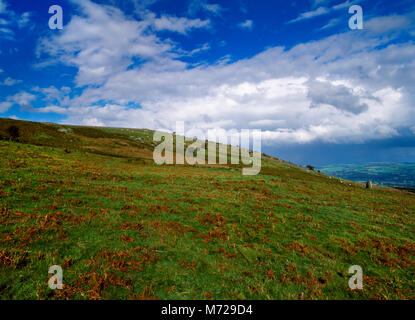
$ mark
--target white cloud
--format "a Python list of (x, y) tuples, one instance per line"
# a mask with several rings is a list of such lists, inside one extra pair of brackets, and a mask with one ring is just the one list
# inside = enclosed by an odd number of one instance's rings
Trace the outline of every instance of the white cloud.
[(211, 49), (211, 47), (209, 43), (206, 43), (202, 45), (202, 46), (195, 49), (187, 53), (183, 53), (186, 55), (190, 56), (194, 56), (202, 52), (207, 51)]
[(0, 102), (0, 113), (3, 113), (7, 111), (12, 107), (13, 103), (8, 101), (3, 101), (5, 102)]
[[(142, 20), (138, 21), (128, 18), (117, 8), (99, 5), (87, 0), (83, 1), (75, 0), (83, 16), (74, 16), (70, 22), (66, 25), (62, 33), (51, 38), (45, 38), (40, 41), (37, 52), (40, 58), (45, 52), (51, 59), (50, 63), (62, 62), (77, 67), (79, 71), (76, 80), (77, 85), (81, 86), (95, 84), (102, 84), (110, 76), (114, 77), (137, 61), (153, 62), (155, 66), (160, 66), (164, 68), (182, 69), (186, 66), (176, 58), (184, 52), (176, 48), (175, 44), (169, 40), (161, 40), (151, 29), (158, 31), (166, 30), (178, 32), (183, 34), (195, 28), (205, 28), (210, 24), (208, 20), (180, 18), (169, 16), (158, 18), (152, 13), (147, 12)], [(40, 62), (43, 66), (49, 63), (41, 60)]]
[(65, 114), (68, 109), (64, 108), (70, 105), (70, 100), (69, 95), (72, 90), (68, 87), (62, 87), (59, 89), (53, 86), (46, 88), (35, 87), (30, 90), (43, 102), (44, 107), (35, 109), (31, 107), (29, 111), (45, 113), (50, 113)]
[(319, 7), (316, 9), (311, 11), (305, 12), (301, 14), (296, 18), (288, 22), (291, 23), (292, 23), (308, 19), (325, 14), (326, 14), (330, 11), (328, 8), (324, 7)]
[(205, 3), (203, 6), (204, 9), (209, 12), (214, 14), (215, 15), (220, 15), (224, 9), (218, 4), (211, 4)]
[(182, 34), (186, 34), (190, 31), (194, 29), (207, 28), (210, 24), (210, 20), (205, 20), (195, 19), (191, 20), (186, 18), (181, 17), (181, 18), (170, 16), (161, 16), (161, 17), (153, 20), (154, 29), (158, 31), (164, 30), (181, 33)]
[(15, 85), (23, 82), (24, 81), (20, 80), (13, 79), (9, 77), (8, 77), (2, 82), (0, 82), (0, 86), (13, 86)]
[(36, 96), (32, 94), (27, 92), (22, 91), (12, 96), (7, 97), (4, 102), (0, 102), (0, 113), (3, 113), (9, 110), (13, 105), (17, 105), (24, 108), (30, 106), (31, 102), (35, 100)]
[[(77, 85), (88, 85), (81, 94), (61, 102), (54, 98), (57, 89), (49, 89), (48, 100), (41, 112), (59, 112), (67, 115), (66, 123), (128, 127), (167, 128), (174, 130), (176, 120), (185, 120), (188, 126), (196, 128), (259, 128), (264, 130), (264, 140), (270, 143), (306, 143), (318, 140), (330, 142), (352, 141), (357, 142), (394, 136), (398, 134), (400, 129), (414, 127), (415, 111), (413, 106), (415, 101), (415, 47), (414, 43), (388, 44), (392, 37), (379, 37), (372, 33), (348, 32), (316, 41), (300, 44), (288, 50), (281, 47), (270, 48), (254, 57), (234, 62), (220, 62), (216, 64), (192, 66), (180, 60), (186, 55), (171, 42), (161, 41), (156, 35), (143, 31), (153, 24), (149, 20), (131, 21), (115, 9), (94, 5), (85, 0), (86, 9), (82, 17), (74, 17), (66, 27), (63, 33), (53, 38), (53, 44), (46, 38), (39, 49), (58, 56), (61, 62), (78, 67)], [(145, 60), (139, 65), (132, 65), (133, 56)], [(99, 32), (105, 28), (105, 34)]]
[(334, 18), (330, 20), (329, 21), (328, 23), (321, 28), (322, 30), (331, 28), (336, 26), (340, 24), (340, 23), (345, 21), (346, 20), (342, 17), (338, 18)]
[(4, 0), (0, 0), (0, 15), (3, 15), (0, 19), (0, 25), (4, 27), (0, 27), (0, 37), (9, 40), (14, 40), (15, 33), (12, 29), (12, 27), (16, 27), (20, 29), (27, 27), (30, 21), (31, 13), (25, 12), (22, 14), (18, 14), (13, 11), (8, 9), (8, 3)]
[(260, 120), (250, 121), (249, 124), (250, 127), (266, 128), (269, 127), (273, 128), (277, 128), (281, 126), (285, 125), (285, 120), (278, 120), (266, 119), (262, 119), (264, 120)]
[(77, 2), (84, 16), (74, 16), (65, 28), (62, 35), (56, 36), (51, 39), (44, 39), (39, 43), (38, 53), (45, 52), (52, 56), (58, 56), (61, 61), (79, 68), (77, 79), (78, 85), (94, 84), (103, 82), (108, 76), (116, 74), (130, 65), (134, 56), (143, 59), (151, 59), (169, 51), (173, 47), (168, 43), (163, 43), (154, 35), (144, 33), (148, 26), (148, 22), (127, 20), (120, 10), (113, 7), (103, 7), (88, 1)]
[(17, 20), (18, 27), (20, 28), (24, 28), (25, 27), (29, 24), (31, 16), (31, 13), (27, 12), (24, 12)]
[(10, 97), (9, 96), (8, 101), (9, 101), (20, 106), (28, 106), (30, 105), (32, 101), (36, 99), (36, 96), (27, 92), (22, 91)]
[[(289, 23), (293, 23), (306, 20), (331, 13), (331, 12), (346, 8), (351, 6), (352, 4), (358, 2), (356, 1), (353, 2), (347, 1), (331, 7), (324, 6), (320, 6), (315, 9), (305, 12), (301, 13), (298, 17), (288, 22)], [(328, 1), (315, 1), (315, 2), (313, 6), (314, 8), (316, 4), (327, 4)]]
[(254, 25), (252, 20), (247, 20), (243, 22), (242, 22), (239, 24), (238, 25), (239, 28), (244, 29), (252, 30), (253, 29), (253, 25)]
[(14, 33), (11, 29), (7, 28), (0, 28), (0, 37), (2, 37), (8, 39), (13, 39)]
[(332, 8), (332, 10), (338, 10), (350, 7), (354, 4), (358, 3), (360, 1), (345, 1), (345, 2), (335, 5)]
[(203, 11), (211, 14), (215, 16), (220, 16), (224, 10), (224, 8), (218, 4), (212, 4), (207, 2), (209, 1), (205, 0), (192, 0), (189, 5), (188, 12), (191, 16), (195, 16), (198, 12)]
[(313, 0), (312, 6), (313, 8), (321, 6), (327, 6), (330, 1), (331, 0)]
[(49, 107), (36, 108), (35, 111), (41, 113), (53, 113), (60, 114), (62, 115), (67, 114), (67, 109), (57, 106), (47, 106)]
[(365, 28), (373, 32), (380, 33), (385, 33), (390, 31), (395, 30), (401, 31), (410, 28), (414, 29), (415, 21), (415, 12), (407, 15), (394, 15), (378, 17), (375, 17), (364, 23)]

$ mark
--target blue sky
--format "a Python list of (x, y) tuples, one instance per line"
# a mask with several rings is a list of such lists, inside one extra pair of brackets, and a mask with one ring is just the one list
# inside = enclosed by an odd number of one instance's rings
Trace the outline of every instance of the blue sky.
[[(392, 1), (312, 0), (295, 1), (133, 0), (76, 0), (58, 1), (0, 0), (0, 117), (74, 124), (175, 130), (175, 121), (184, 121), (189, 129), (261, 129), (263, 133), (263, 150), (278, 157), (301, 164), (322, 164), (376, 161), (415, 161), (415, 3), (411, 0)], [(59, 5), (63, 8), (64, 30), (51, 30), (48, 26), (50, 5)], [(363, 8), (364, 30), (350, 30), (348, 8), (355, 4)]]

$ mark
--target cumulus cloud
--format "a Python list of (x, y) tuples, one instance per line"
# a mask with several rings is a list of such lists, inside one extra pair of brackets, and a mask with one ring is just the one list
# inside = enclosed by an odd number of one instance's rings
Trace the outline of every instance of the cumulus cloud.
[[(415, 111), (413, 106), (415, 101), (415, 45), (411, 42), (395, 44), (390, 43), (392, 37), (379, 37), (373, 32), (347, 32), (316, 41), (301, 44), (289, 49), (281, 47), (269, 48), (254, 57), (233, 62), (223, 62), (193, 66), (181, 59), (187, 55), (169, 41), (159, 39), (155, 33), (143, 32), (153, 25), (149, 20), (132, 21), (115, 8), (96, 5), (88, 1), (82, 1), (83, 15), (73, 17), (62, 33), (50, 39), (43, 39), (39, 47), (39, 54), (56, 55), (61, 62), (78, 68), (76, 83), (85, 86), (81, 92), (69, 99), (65, 93), (59, 102), (57, 89), (49, 88), (48, 93), (43, 89), (45, 105), (40, 112), (55, 112), (67, 115), (65, 123), (127, 127), (165, 128), (175, 131), (175, 121), (185, 121), (189, 128), (205, 128), (228, 129), (253, 128), (264, 129), (263, 140), (269, 143), (307, 143), (315, 141), (338, 142), (362, 141), (397, 136), (401, 128), (414, 127)], [(142, 59), (138, 65), (132, 62), (137, 58)]]
[(239, 28), (244, 29), (252, 30), (253, 29), (253, 25), (254, 25), (252, 20), (246, 20), (246, 21), (239, 23), (238, 26)]
[(31, 102), (35, 100), (36, 96), (33, 94), (23, 91), (20, 92), (12, 96), (7, 97), (4, 102), (0, 102), (0, 112), (5, 112), (9, 110), (13, 105), (17, 105), (21, 107), (22, 108), (30, 107)]
[(36, 96), (27, 92), (26, 92), (23, 91), (18, 93), (13, 96), (11, 96), (8, 100), (20, 106), (26, 106), (30, 105), (31, 102), (36, 99)]
[[(61, 35), (57, 35), (51, 38), (45, 38), (40, 41), (37, 51), (39, 59), (44, 53), (48, 55), (49, 62), (60, 62), (74, 66), (79, 69), (76, 81), (79, 86), (94, 84), (102, 84), (108, 77), (116, 75), (135, 63), (150, 61), (159, 66), (175, 68), (184, 68), (183, 62), (173, 59), (177, 57), (175, 44), (168, 40), (162, 41), (155, 33), (149, 32), (149, 27), (159, 31), (164, 30), (173, 31), (185, 34), (190, 30), (197, 28), (206, 28), (209, 24), (208, 20), (180, 18), (169, 16), (158, 18), (152, 13), (147, 13), (143, 19), (139, 21), (128, 18), (117, 8), (99, 5), (88, 0), (82, 1), (74, 0), (78, 5), (82, 15), (73, 17), (71, 21), (66, 25)], [(44, 60), (40, 65), (49, 65)], [(49, 57), (59, 57), (56, 61)]]
[(38, 54), (46, 53), (52, 56), (58, 56), (61, 62), (75, 66), (79, 69), (77, 80), (78, 85), (95, 84), (101, 83), (109, 76), (123, 70), (131, 64), (133, 56), (145, 59), (149, 59), (171, 49), (171, 45), (160, 42), (156, 36), (150, 34), (146, 36), (145, 31), (148, 25), (144, 21), (127, 20), (121, 11), (113, 7), (98, 5), (89, 1), (83, 1), (78, 3), (84, 16), (75, 16), (65, 28), (63, 34), (49, 39), (44, 39), (39, 43)]
[[(62, 106), (69, 106), (70, 102), (69, 94), (71, 93), (72, 89), (68, 87), (64, 86), (59, 89), (53, 86), (45, 88), (36, 87), (32, 88), (32, 92), (45, 103), (50, 104), (54, 104)], [(44, 109), (47, 110), (52, 110), (49, 112), (53, 112), (52, 109)]]

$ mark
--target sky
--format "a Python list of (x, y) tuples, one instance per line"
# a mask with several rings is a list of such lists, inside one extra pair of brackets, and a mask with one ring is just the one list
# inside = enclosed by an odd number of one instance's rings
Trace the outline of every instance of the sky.
[[(304, 0), (300, 1), (246, 0), (66, 0), (0, 0), (0, 117), (67, 124), (175, 130), (175, 121), (185, 121), (186, 129), (221, 130), (262, 129), (262, 151), (294, 163), (319, 165), (384, 161), (415, 162), (415, 2), (411, 0), (382, 1), (358, 0)], [(49, 29), (49, 8), (54, 4), (63, 8), (63, 29)], [(349, 29), (349, 7), (359, 5), (363, 11), (363, 29)]]

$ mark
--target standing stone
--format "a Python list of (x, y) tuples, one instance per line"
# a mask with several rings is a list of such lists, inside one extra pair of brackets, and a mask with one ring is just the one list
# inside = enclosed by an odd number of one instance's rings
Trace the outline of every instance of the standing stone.
[(367, 181), (366, 184), (366, 189), (372, 189), (372, 182), (371, 181)]

